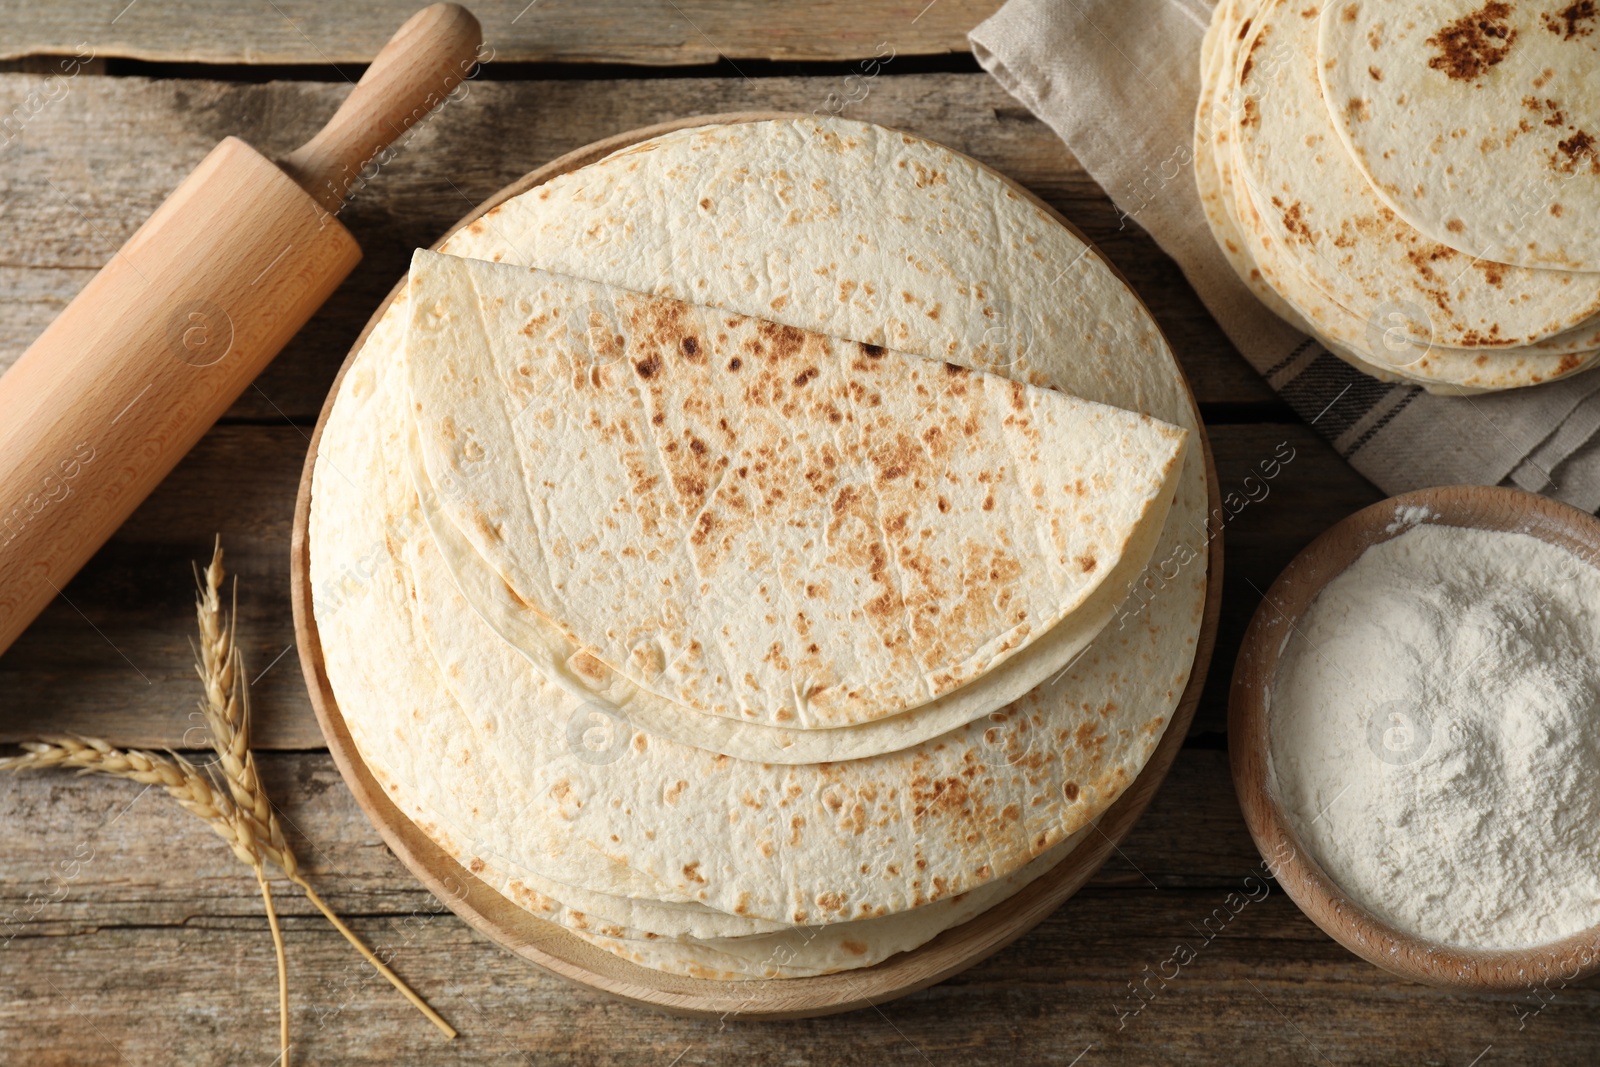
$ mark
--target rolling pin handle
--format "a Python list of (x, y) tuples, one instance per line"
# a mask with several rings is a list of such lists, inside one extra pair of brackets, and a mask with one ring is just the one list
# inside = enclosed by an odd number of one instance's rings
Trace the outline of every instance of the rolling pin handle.
[(405, 23), (374, 58), (362, 78), (331, 119), (311, 140), (278, 162), (280, 167), (331, 213), (337, 213), (381, 152), (440, 104), (465, 81), (481, 58), (482, 31), (477, 19), (465, 8), (453, 3), (437, 3), (418, 12)]

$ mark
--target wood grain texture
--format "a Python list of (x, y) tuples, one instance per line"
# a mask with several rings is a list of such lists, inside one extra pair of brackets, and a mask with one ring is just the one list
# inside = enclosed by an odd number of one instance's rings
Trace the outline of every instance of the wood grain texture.
[[(680, 1018), (624, 1005), (540, 973), (474, 934), (425, 892), (380, 844), (325, 754), (269, 755), (261, 768), (268, 788), (280, 801), (314, 885), (463, 1032), (447, 1045), (292, 892), (282, 891), (298, 1062), (325, 1064), (672, 1064), (812, 1064), (831, 1065), (1035, 1063), (1089, 1064), (1433, 1063), (1465, 1067), (1492, 1045), (1481, 1063), (1587, 1064), (1600, 1037), (1600, 990), (1592, 982), (1507, 995), (1447, 992), (1390, 978), (1326, 939), (1278, 889), (1252, 880), (1261, 864), (1232, 800), (1225, 754), (1189, 748), (1133, 834), (1084, 891), (1022, 940), (950, 982), (882, 1007), (831, 1019), (756, 1024)], [(5, 782), (0, 794), (0, 953), (0, 1036), (8, 1062), (51, 1065), (268, 1064), (276, 1028), (270, 941), (252, 878), (198, 822), (160, 797), (114, 781), (38, 775)], [(1181, 969), (1170, 963), (1180, 943), (1195, 954)]]
[[(802, 4), (769, 3), (764, 0), (678, 0), (664, 3), (618, 0), (479, 0), (471, 5), (499, 62), (610, 62), (655, 65), (707, 64), (723, 59), (850, 60), (876, 56), (884, 43), (900, 55), (967, 53), (966, 33), (1000, 6), (997, 0), (833, 0)], [(86, 43), (98, 56), (213, 63), (288, 64), (357, 64), (370, 61), (395, 29), (422, 5), (418, 0), (351, 0), (334, 5), (310, 0), (281, 0), (260, 4), (225, 4), (58, 0), (47, 4), (8, 3), (0, 9), (0, 60), (39, 54), (68, 54)]]
[(1574, 568), (1600, 558), (1600, 519), (1562, 503), (1513, 488), (1478, 486), (1449, 486), (1413, 491), (1372, 505), (1336, 524), (1301, 551), (1267, 591), (1248, 628), (1232, 679), (1228, 728), (1236, 788), (1244, 818), (1263, 855), (1274, 859), (1277, 876), (1291, 897), (1329, 935), (1363, 958), (1404, 978), (1442, 986), (1513, 991), (1526, 986), (1529, 976), (1563, 976), (1569, 981), (1600, 972), (1600, 927), (1546, 945), (1526, 950), (1474, 951), (1450, 948), (1395, 928), (1346, 895), (1311, 854), (1282, 804), (1270, 768), (1268, 729), (1272, 689), (1289, 629), (1299, 632), (1299, 622), (1319, 593), (1372, 546), (1397, 538), (1418, 523), (1419, 510), (1425, 524), (1528, 534), (1573, 554)]
[[(0, 115), (25, 105), (32, 94), (56, 94), (31, 116), (0, 161), (0, 364), (9, 365), (219, 139), (234, 133), (269, 156), (281, 156), (311, 136), (349, 92), (348, 86), (298, 82), (253, 85), (78, 76), (59, 85), (46, 76), (0, 75)], [(694, 79), (605, 81), (477, 82), (412, 131), (338, 216), (365, 252), (362, 264), (229, 412), (232, 417), (313, 422), (337, 368), (374, 307), (403, 273), (413, 247), (426, 247), (474, 204), (545, 161), (606, 136), (688, 114), (753, 110), (830, 111), (829, 95), (848, 91), (838, 78)], [(884, 75), (865, 82), (866, 98), (843, 109), (843, 115), (908, 129), (974, 157), (1019, 181), (1062, 213), (1105, 252), (1154, 310), (1203, 406), (1276, 403), (1274, 396), (1232, 348), (1176, 269), (1142, 230), (1122, 218), (1053, 134), (985, 75)]]

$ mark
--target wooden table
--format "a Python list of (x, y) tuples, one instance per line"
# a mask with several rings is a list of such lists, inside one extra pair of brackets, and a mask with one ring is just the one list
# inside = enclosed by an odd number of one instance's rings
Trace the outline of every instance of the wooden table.
[[(299, 897), (281, 891), (299, 1063), (1012, 1063), (1591, 1063), (1600, 1037), (1600, 986), (1477, 997), (1392, 980), (1326, 939), (1275, 887), (1264, 893), (1227, 772), (1224, 697), (1239, 636), (1262, 588), (1321, 529), (1380, 496), (1278, 401), (1233, 350), (1170, 261), (1116, 211), (1053, 134), (979, 72), (963, 35), (995, 6), (993, 0), (873, 0), (771, 6), (751, 0), (521, 0), (478, 6), (496, 59), (463, 99), (417, 131), (342, 216), (368, 253), (355, 275), (0, 663), (0, 742), (71, 729), (148, 747), (194, 746), (190, 565), (220, 532), (241, 582), (240, 631), (253, 674), (265, 779), (321, 892), (463, 1032), (448, 1044), (363, 964)], [(410, 253), (496, 188), (554, 156), (607, 134), (687, 114), (760, 109), (824, 110), (909, 128), (1001, 168), (1058, 207), (1108, 253), (1153, 308), (1189, 374), (1213, 439), (1223, 491), (1243, 493), (1256, 465), (1286, 444), (1295, 457), (1228, 522), (1224, 620), (1209, 687), (1176, 767), (1142, 823), (1088, 888), (1022, 942), (944, 985), (854, 1016), (773, 1025), (684, 1020), (617, 1003), (545, 976), (474, 935), (406, 874), (359, 812), (324, 751), (295, 659), (288, 605), (289, 524), (306, 438), (341, 358)], [(414, 0), (193, 2), (71, 0), (9, 7), (0, 28), (0, 367), (7, 366), (218, 139), (235, 132), (272, 155), (296, 146), (330, 114), (365, 60), (409, 12)], [(0, 780), (0, 1062), (38, 1064), (270, 1064), (275, 1053), (276, 1009), (270, 940), (252, 877), (206, 829), (161, 796), (116, 781), (44, 775)], [(876, 77), (859, 77), (861, 60), (893, 54)], [(48, 56), (84, 56), (73, 74)]]

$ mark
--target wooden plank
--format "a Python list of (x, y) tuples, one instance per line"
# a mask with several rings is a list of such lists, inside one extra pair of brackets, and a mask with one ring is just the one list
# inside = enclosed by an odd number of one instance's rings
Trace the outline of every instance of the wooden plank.
[[(105, 736), (123, 744), (184, 747), (193, 723), (195, 688), (190, 667), (191, 601), (189, 561), (207, 558), (214, 531), (222, 534), (231, 572), (240, 577), (240, 642), (253, 676), (261, 747), (300, 749), (322, 746), (293, 647), (288, 591), (289, 540), (294, 494), (308, 441), (301, 427), (232, 425), (215, 428), (0, 661), (0, 742), (66, 730)], [(1305, 426), (1287, 423), (1223, 425), (1211, 429), (1222, 491), (1234, 513), (1224, 521), (1227, 582), (1215, 666), (1192, 730), (1202, 733), (1221, 731), (1225, 719), (1226, 684), (1238, 643), (1259, 594), (1302, 545), (1343, 516), (1379, 496)], [(1276, 478), (1263, 474), (1277, 460)]]
[(1221, 524), (1225, 548), (1223, 604), (1212, 667), (1191, 730), (1191, 735), (1225, 732), (1228, 694), (1234, 662), (1246, 627), (1265, 591), (1299, 551), (1335, 522), (1384, 496), (1302, 423), (1209, 426), (1225, 511)]
[[(999, 956), (930, 991), (847, 1017), (755, 1026), (676, 1018), (616, 1003), (545, 976), (477, 937), (424, 892), (379, 844), (324, 753), (268, 756), (262, 772), (295, 830), (295, 844), (320, 889), (464, 1034), (448, 1046), (286, 887), (281, 886), (298, 1062), (353, 1064), (404, 1062), (624, 1064), (713, 1063), (878, 1065), (883, 1062), (1092, 1064), (1469, 1063), (1493, 1046), (1481, 1062), (1589, 1063), (1600, 1034), (1600, 989), (1589, 983), (1536, 996), (1449, 993), (1396, 980), (1358, 960), (1320, 933), (1277, 889), (1257, 880), (1258, 857), (1237, 815), (1223, 752), (1189, 749), (1117, 859), (1043, 925)], [(0, 787), (0, 942), (7, 990), (0, 1000), (0, 1038), (9, 1061), (48, 1064), (269, 1062), (277, 1026), (270, 943), (251, 876), (204, 827), (164, 798), (116, 781), (30, 774)], [(1179, 944), (1193, 951), (1189, 963), (1172, 964)]]
[[(534, 0), (477, 0), (467, 5), (478, 17), (496, 62), (599, 62), (662, 65), (706, 64), (724, 60), (842, 61), (883, 55), (937, 55), (968, 52), (966, 33), (999, 7), (998, 0), (831, 0), (801, 5), (770, 4), (755, 0), (679, 0), (663, 4), (625, 0), (589, 0), (581, 4)], [(8, 5), (0, 38), (0, 60), (35, 54), (68, 54), (87, 45), (97, 56), (230, 64), (360, 64), (369, 61), (401, 24), (423, 5), (422, 0), (361, 0), (333, 5), (307, 0), (278, 0), (269, 4), (148, 3), (59, 0), (50, 4)]]
[[(9, 365), (219, 139), (235, 133), (275, 157), (293, 149), (330, 116), (348, 87), (307, 81), (252, 84), (79, 76), (61, 83), (28, 74), (0, 75), (0, 116), (20, 108), (30, 116), (5, 151), (0, 194), (0, 370)], [(413, 134), (341, 215), (367, 253), (354, 274), (231, 411), (235, 418), (313, 420), (342, 357), (390, 286), (402, 275), (413, 247), (428, 244), (476, 203), (543, 162), (608, 135), (684, 115), (762, 109), (808, 112), (831, 110), (830, 96), (852, 91), (840, 78), (720, 78), (601, 81), (481, 82)], [(1101, 246), (1155, 311), (1203, 404), (1270, 404), (1275, 397), (1232, 348), (1175, 267), (1144, 232), (1123, 218), (1052, 133), (983, 74), (889, 76), (864, 81), (865, 98), (842, 114), (914, 130), (992, 165), (1046, 198)]]

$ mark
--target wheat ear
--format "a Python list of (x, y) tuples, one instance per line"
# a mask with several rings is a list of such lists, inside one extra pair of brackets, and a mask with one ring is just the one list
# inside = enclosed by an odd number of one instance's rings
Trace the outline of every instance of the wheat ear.
[(288, 1065), (287, 973), (281, 932), (252, 830), (242, 811), (205, 773), (178, 754), (166, 757), (142, 750), (115, 748), (104, 740), (73, 735), (64, 735), (23, 743), (24, 755), (0, 758), (0, 772), (55, 768), (76, 769), (83, 773), (99, 773), (161, 788), (188, 810), (206, 822), (240, 860), (250, 865), (257, 875), (274, 943), (279, 979), (281, 1065)]
[(245, 863), (253, 862), (250, 832), (230, 798), (219, 791), (201, 770), (179, 756), (166, 757), (139, 749), (117, 749), (102, 740), (65, 734), (21, 744), (24, 754), (0, 759), (0, 770), (16, 771), (53, 768), (76, 769), (86, 773), (99, 773), (162, 788), (187, 810), (203, 819)]
[[(222, 552), (218, 536), (205, 583), (196, 579), (201, 591), (196, 603), (200, 643), (196, 665), (205, 694), (198, 704), (211, 729), (211, 737), (221, 765), (223, 779), (251, 844), (249, 860), (263, 897), (274, 942), (278, 981), (280, 1024), (280, 1065), (290, 1067), (290, 1037), (286, 958), (282, 938), (261, 856), (264, 846), (271, 843), (259, 815), (263, 805), (269, 817), (273, 813), (255, 774), (254, 758), (249, 749), (248, 689), (242, 682), (243, 663), (237, 649), (232, 621), (223, 630), (217, 593), (220, 586)], [(218, 730), (218, 720), (230, 722), (236, 727), (224, 747), (224, 734)], [(236, 584), (232, 619), (236, 619)]]
[(350, 930), (307, 882), (283, 831), (281, 822), (260, 781), (250, 743), (250, 709), (247, 677), (236, 643), (236, 583), (233, 609), (224, 620), (221, 604), (221, 589), (224, 578), (223, 555), (219, 539), (207, 569), (197, 573), (197, 621), (200, 638), (196, 667), (206, 695), (199, 705), (209, 729), (224, 781), (261, 854), (276, 864), (350, 944), (435, 1026), (452, 1039), (458, 1033)]

